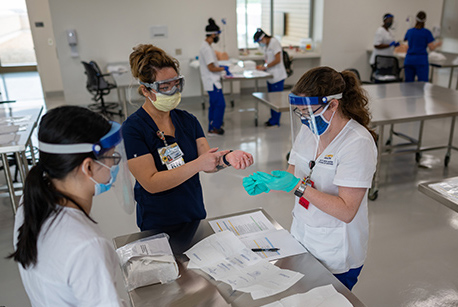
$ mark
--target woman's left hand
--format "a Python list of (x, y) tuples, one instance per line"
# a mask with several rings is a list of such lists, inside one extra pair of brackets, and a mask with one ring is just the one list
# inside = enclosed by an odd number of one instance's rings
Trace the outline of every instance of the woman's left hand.
[(236, 150), (226, 155), (226, 159), (231, 165), (233, 167), (236, 169), (244, 169), (248, 167), (253, 164), (253, 158), (251, 154), (240, 150)]

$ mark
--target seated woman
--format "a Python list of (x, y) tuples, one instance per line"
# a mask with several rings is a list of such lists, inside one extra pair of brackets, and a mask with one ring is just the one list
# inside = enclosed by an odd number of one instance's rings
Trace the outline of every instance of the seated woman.
[(180, 102), (185, 78), (179, 74), (179, 64), (177, 60), (170, 57), (161, 49), (152, 45), (138, 45), (130, 55), (131, 74), (140, 82), (139, 94), (146, 98), (142, 106), (124, 122), (122, 128), (127, 154), (129, 168), (136, 180), (134, 191), (137, 204), (137, 224), (141, 230), (156, 229), (166, 229), (170, 227), (179, 227), (184, 223), (204, 219), (206, 215), (203, 200), (202, 189), (199, 178), (199, 171), (215, 172), (230, 166), (239, 169), (244, 169), (254, 163), (251, 154), (239, 150), (231, 151), (218, 151), (218, 148), (210, 148), (201, 126), (195, 116), (183, 110), (176, 109)]
[(10, 255), (19, 265), (20, 274), (26, 291), (33, 306), (124, 306), (116, 291), (115, 274), (119, 264), (111, 242), (104, 237), (96, 223), (89, 215), (91, 211), (93, 196), (109, 190), (117, 175), (121, 158), (126, 154), (122, 152), (122, 142), (119, 123), (106, 121), (102, 116), (84, 108), (73, 106), (64, 106), (49, 111), (41, 120), (38, 133), (39, 147), (39, 162), (30, 171), (25, 182), (23, 197), (15, 218), (14, 235), (15, 252)]

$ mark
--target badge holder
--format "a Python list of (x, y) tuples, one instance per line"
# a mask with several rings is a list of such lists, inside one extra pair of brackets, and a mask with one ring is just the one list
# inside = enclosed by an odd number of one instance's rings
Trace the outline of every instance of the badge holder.
[(178, 144), (176, 142), (170, 145), (167, 144), (164, 133), (163, 131), (157, 130), (157, 136), (163, 141), (165, 146), (157, 150), (159, 155), (161, 159), (162, 164), (166, 166), (168, 170), (174, 169), (185, 164), (183, 157), (184, 155)]

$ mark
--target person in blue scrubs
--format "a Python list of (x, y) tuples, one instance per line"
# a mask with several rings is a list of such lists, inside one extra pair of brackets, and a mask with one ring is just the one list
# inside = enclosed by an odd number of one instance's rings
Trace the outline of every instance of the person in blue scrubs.
[[(262, 70), (272, 74), (272, 78), (267, 81), (268, 92), (274, 92), (283, 91), (284, 87), (284, 82), (287, 77), (287, 75), (283, 60), (282, 51), (282, 47), (279, 41), (273, 37), (269, 36), (261, 29), (257, 29), (257, 32), (255, 33), (253, 38), (255, 43), (259, 43), (264, 52), (264, 64), (257, 66), (257, 70)], [(279, 126), (280, 124), (281, 113), (271, 109), (271, 117), (265, 124), (266, 127), (275, 126), (275, 125)]]
[(436, 42), (432, 34), (428, 29), (424, 28), (426, 19), (426, 12), (420, 11), (416, 17), (416, 23), (415, 27), (408, 30), (403, 41), (408, 41), (408, 49), (404, 63), (405, 77), (405, 82), (411, 82), (415, 81), (415, 76), (417, 76), (417, 80), (420, 81), (428, 82), (429, 78), (429, 65), (427, 47), (432, 51), (443, 44), (439, 41)]
[(141, 230), (158, 229), (172, 229), (193, 221), (204, 219), (206, 215), (199, 175), (199, 171), (216, 172), (229, 166), (239, 169), (244, 169), (254, 163), (251, 154), (238, 150), (232, 151), (226, 150), (220, 151), (216, 148), (210, 148), (201, 126), (195, 116), (183, 110), (176, 109), (181, 100), (181, 94), (184, 84), (184, 77), (179, 74), (179, 64), (177, 60), (169, 56), (161, 49), (152, 45), (137, 45), (129, 58), (132, 74), (140, 83), (138, 93), (146, 98), (144, 104), (124, 122), (122, 128), (129, 168), (136, 180), (134, 191), (137, 208), (137, 224)]

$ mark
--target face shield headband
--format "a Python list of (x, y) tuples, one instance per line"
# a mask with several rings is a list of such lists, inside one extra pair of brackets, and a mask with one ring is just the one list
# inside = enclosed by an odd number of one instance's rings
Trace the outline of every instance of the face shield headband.
[(255, 43), (257, 43), (261, 41), (265, 36), (264, 32), (263, 34), (260, 35), (255, 41)]
[(326, 104), (333, 99), (341, 99), (342, 97), (342, 93), (337, 94), (328, 96), (324, 96), (320, 97), (321, 96), (313, 97), (305, 97), (296, 95), (292, 93), (290, 93), (288, 97), (289, 97), (289, 103), (292, 105), (299, 105), (304, 106), (315, 105)]
[(110, 131), (100, 139), (97, 143), (93, 144), (88, 143), (70, 144), (55, 144), (47, 143), (39, 141), (39, 150), (46, 153), (57, 154), (73, 154), (93, 152), (96, 157), (102, 156), (105, 152), (121, 143), (122, 139), (121, 126), (118, 122), (110, 121), (111, 127)]
[(219, 34), (221, 34), (221, 31), (217, 30), (219, 31), (206, 31), (206, 35)]
[(139, 84), (143, 85), (148, 88), (153, 90), (158, 93), (166, 95), (171, 96), (179, 92), (181, 93), (183, 90), (185, 82), (183, 74), (178, 76), (170, 79), (158, 81), (156, 81), (152, 83), (148, 83), (140, 81), (139, 80)]

